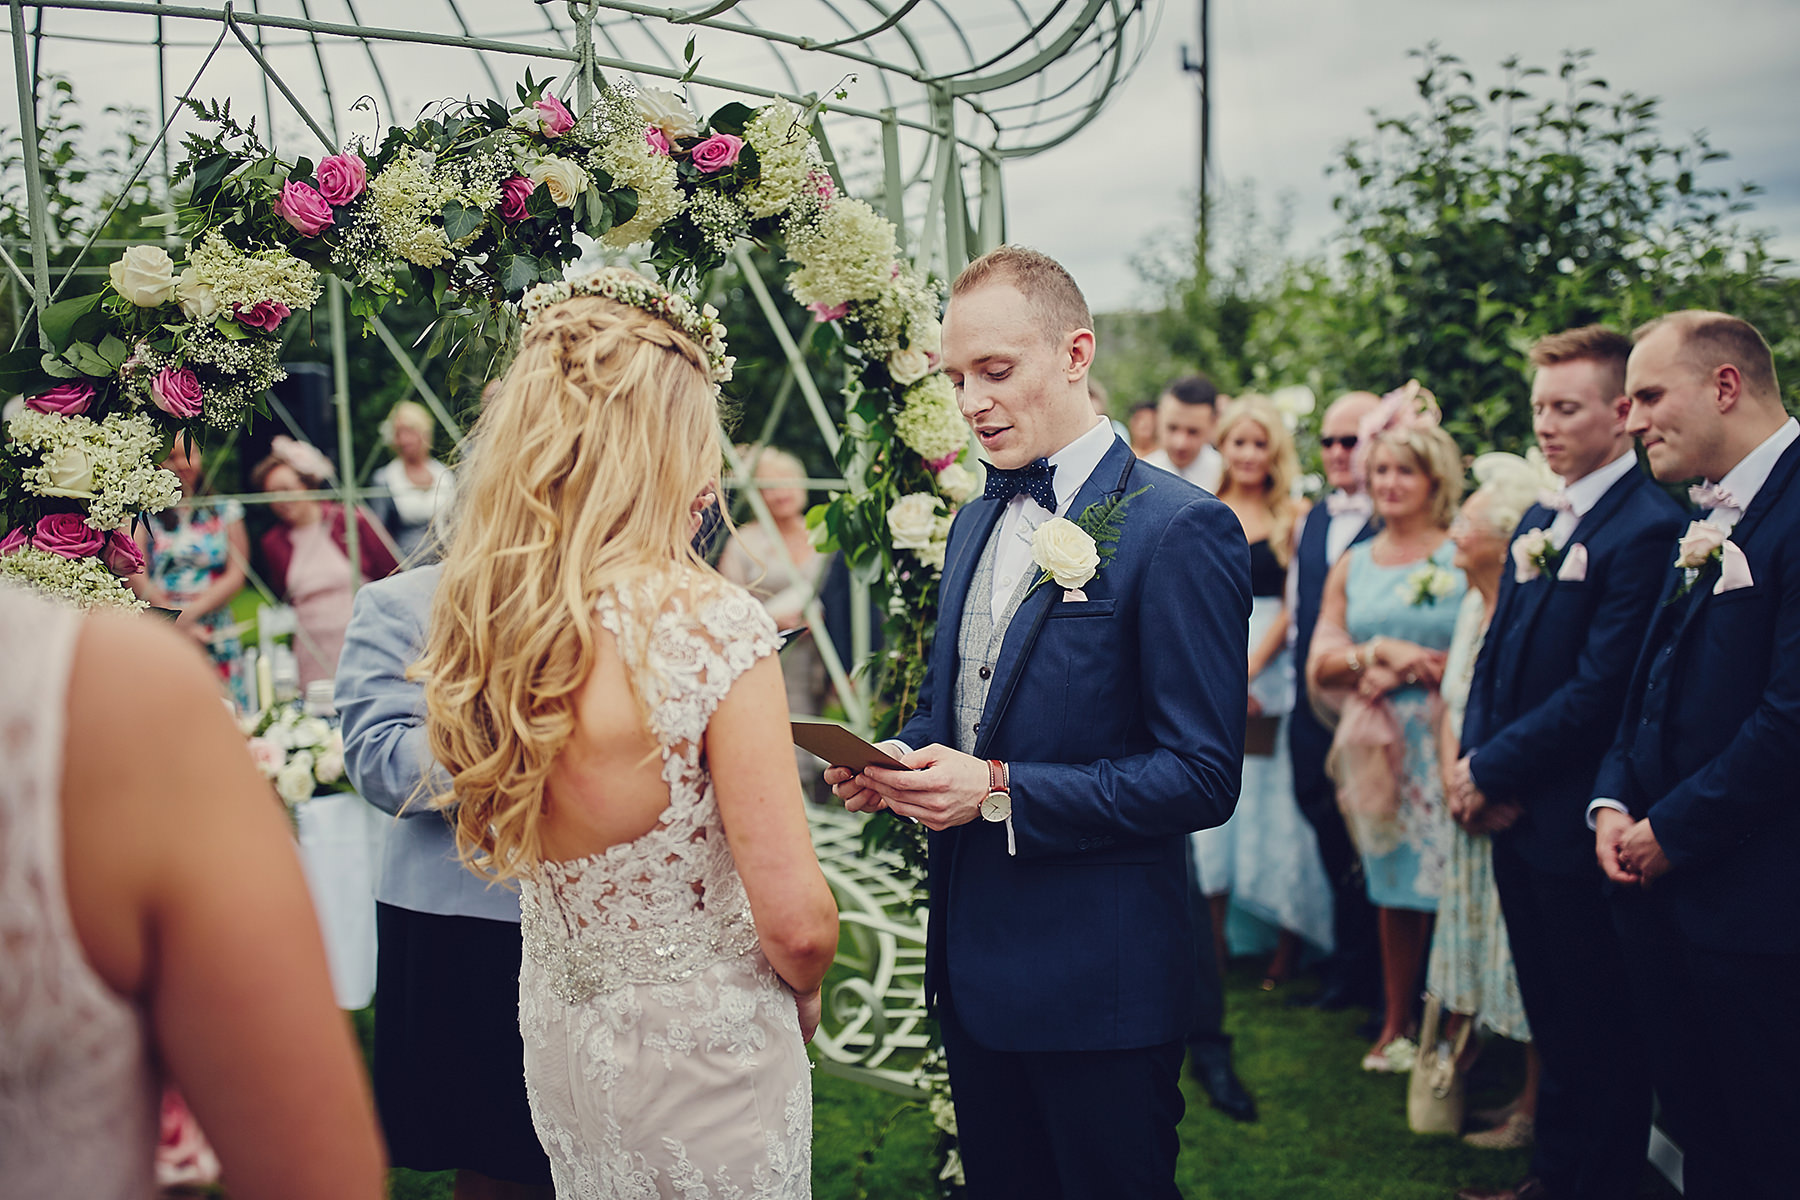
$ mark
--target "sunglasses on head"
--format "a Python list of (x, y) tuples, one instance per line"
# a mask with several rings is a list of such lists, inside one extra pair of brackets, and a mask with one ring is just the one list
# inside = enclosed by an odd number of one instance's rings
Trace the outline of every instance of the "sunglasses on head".
[(1331, 449), (1335, 447), (1340, 447), (1347, 450), (1352, 449), (1357, 445), (1359, 439), (1357, 435), (1347, 435), (1345, 436), (1324, 436), (1320, 438), (1320, 444), (1325, 449)]

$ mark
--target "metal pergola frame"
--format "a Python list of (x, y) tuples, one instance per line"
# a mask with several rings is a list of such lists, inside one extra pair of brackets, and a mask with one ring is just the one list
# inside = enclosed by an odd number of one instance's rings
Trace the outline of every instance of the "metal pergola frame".
[[(991, 0), (990, 9), (1015, 27), (980, 47), (942, 0), (704, 0), (684, 8), (611, 0), (535, 0), (531, 8), (509, 0), (508, 14), (536, 14), (531, 30), (478, 32), (475, 2), (440, 0), (452, 29), (407, 29), (363, 23), (354, 0), (338, 0), (348, 21), (317, 19), (333, 0), (291, 0), (298, 14), (274, 12), (281, 0), (205, 5), (139, 0), (7, 0), (22, 145), (37, 145), (37, 101), (47, 48), (62, 40), (144, 47), (144, 40), (76, 27), (79, 13), (153, 19), (159, 130), (132, 167), (127, 193), (159, 156), (163, 179), (170, 170), (170, 134), (182, 112), (167, 82), (170, 50), (207, 49), (183, 96), (192, 96), (228, 39), (258, 68), (265, 125), (273, 147), (278, 111), (297, 115), (329, 153), (341, 148), (327, 49), (359, 47), (389, 113), (398, 112), (377, 48), (423, 46), (469, 51), (496, 97), (506, 95), (494, 56), (568, 63), (559, 91), (585, 109), (607, 71), (766, 100), (780, 98), (812, 110), (824, 88), (805, 86), (804, 76), (814, 65), (872, 76), (883, 102), (875, 108), (833, 100), (823, 112), (835, 124), (873, 125), (879, 149), (881, 205), (916, 262), (944, 278), (1005, 238), (1003, 163), (1057, 147), (1092, 121), (1147, 47), (1162, 0)], [(31, 236), (29, 247), (0, 247), (8, 290), (41, 312), (78, 276), (102, 271), (90, 251), (115, 248), (92, 237), (79, 247), (49, 244), (43, 179), (35, 153), (23, 154)], [(821, 389), (755, 261), (741, 245), (733, 258), (786, 359), (778, 406), (797, 389), (834, 454), (843, 436)], [(337, 486), (317, 492), (355, 511), (360, 499), (386, 493), (362, 484), (350, 422), (347, 336), (342, 287), (334, 278), (326, 286), (340, 471)], [(869, 697), (852, 676), (870, 652), (868, 584), (852, 575), (851, 645), (834, 647), (815, 598), (806, 617), (850, 724), (868, 729)], [(733, 79), (696, 70), (666, 47), (662, 36), (710, 35), (733, 47), (756, 46), (770, 53), (777, 78)], [(462, 431), (413, 358), (384, 323), (372, 327), (420, 399), (461, 445)], [(741, 489), (783, 566), (793, 567), (755, 483), (728, 442), (729, 485)], [(273, 60), (299, 48), (309, 52), (324, 120), (319, 120)], [(780, 19), (805, 9), (840, 31), (823, 37), (777, 27)], [(856, 489), (862, 465), (854, 461), (844, 476), (806, 480), (809, 488)], [(52, 285), (50, 255), (74, 249), (75, 260)], [(924, 195), (922, 217), (909, 225), (906, 197)], [(354, 537), (346, 545), (354, 576), (360, 578), (360, 549)], [(248, 505), (281, 497), (259, 494), (232, 497)], [(53, 28), (46, 15), (70, 16), (69, 28)], [(773, 428), (772, 419), (754, 444), (759, 451)], [(191, 29), (211, 36), (180, 41)]]

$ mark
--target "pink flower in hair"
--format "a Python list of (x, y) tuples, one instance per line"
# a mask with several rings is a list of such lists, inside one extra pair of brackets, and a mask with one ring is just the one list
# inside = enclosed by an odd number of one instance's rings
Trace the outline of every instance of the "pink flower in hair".
[(1434, 394), (1415, 378), (1384, 395), (1376, 406), (1359, 420), (1356, 448), (1353, 452), (1353, 467), (1358, 476), (1366, 477), (1366, 462), (1376, 436), (1386, 433), (1433, 427), (1440, 423), (1440, 410)]

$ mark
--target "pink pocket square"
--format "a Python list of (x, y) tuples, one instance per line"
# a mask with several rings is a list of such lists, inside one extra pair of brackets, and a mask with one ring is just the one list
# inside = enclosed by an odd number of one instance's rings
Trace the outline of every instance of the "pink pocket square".
[(1588, 554), (1584, 544), (1577, 543), (1569, 546), (1557, 571), (1557, 580), (1571, 582), (1584, 581), (1587, 577)]
[(1713, 589), (1714, 595), (1751, 587), (1754, 583), (1744, 551), (1727, 539), (1721, 546), (1721, 575)]
[(1084, 591), (1078, 588), (1065, 589), (1062, 599), (1063, 602), (1086, 602), (1088, 598)]

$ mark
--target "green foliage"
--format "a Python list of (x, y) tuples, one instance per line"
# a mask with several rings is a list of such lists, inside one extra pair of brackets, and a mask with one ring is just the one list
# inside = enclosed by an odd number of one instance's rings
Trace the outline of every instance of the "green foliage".
[(1529, 441), (1527, 350), (1543, 334), (1595, 321), (1627, 330), (1659, 314), (1686, 307), (1722, 308), (1753, 322), (1771, 339), (1791, 407), (1800, 404), (1800, 284), (1769, 249), (1767, 235), (1741, 223), (1758, 188), (1703, 184), (1703, 169), (1725, 157), (1701, 136), (1674, 142), (1660, 128), (1657, 100), (1615, 91), (1592, 70), (1588, 52), (1568, 53), (1555, 73), (1507, 59), (1494, 82), (1483, 84), (1459, 60), (1433, 46), (1417, 52), (1419, 110), (1400, 116), (1376, 115), (1373, 134), (1345, 145), (1328, 171), (1341, 185), (1333, 204), (1343, 223), (1325, 255), (1312, 259), (1267, 252), (1281, 241), (1249, 211), (1206, 274), (1191, 261), (1163, 277), (1170, 310), (1159, 318), (1192, 327), (1192, 354), (1225, 388), (1307, 382), (1325, 398), (1349, 389), (1385, 391), (1415, 376), (1438, 395), (1449, 428), (1465, 451), (1517, 450)]

